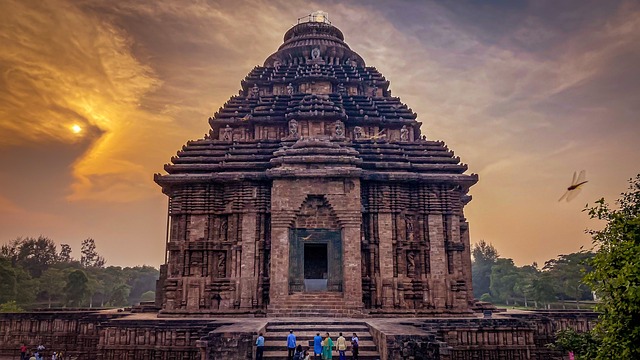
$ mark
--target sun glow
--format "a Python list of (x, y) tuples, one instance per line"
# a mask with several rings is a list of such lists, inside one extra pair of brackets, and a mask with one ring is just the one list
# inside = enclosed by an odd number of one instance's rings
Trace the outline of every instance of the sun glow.
[(71, 131), (76, 134), (80, 133), (82, 130), (82, 128), (77, 124), (75, 124), (71, 126)]

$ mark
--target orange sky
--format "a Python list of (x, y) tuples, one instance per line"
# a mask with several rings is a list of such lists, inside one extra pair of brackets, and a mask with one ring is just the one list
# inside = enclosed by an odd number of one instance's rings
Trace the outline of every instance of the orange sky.
[[(591, 243), (584, 229), (597, 226), (580, 209), (603, 196), (613, 202), (627, 187), (627, 180), (640, 171), (640, 68), (640, 4), (634, 1), (501, 1), (414, 2), (351, 1), (347, 3), (298, 1), (97, 1), (1, 1), (0, 7), (0, 244), (19, 237), (45, 235), (60, 243), (69, 243), (78, 257), (80, 241), (92, 236), (110, 265), (148, 264), (158, 266), (163, 260), (167, 200), (151, 179), (187, 140), (202, 137), (208, 130), (207, 118), (239, 90), (241, 78), (280, 46), (284, 33), (298, 18), (318, 9), (328, 11), (331, 22), (342, 30), (349, 45), (391, 81), (391, 90), (416, 112), (424, 133), (431, 139), (443, 139), (481, 179), (471, 190), (474, 199), (467, 207), (472, 242), (483, 239), (494, 244), (502, 256), (512, 258), (519, 264), (541, 262)], [(578, 198), (570, 203), (557, 203), (575, 170), (586, 169), (589, 182)], [(83, 128), (78, 134), (72, 130), (73, 124)]]

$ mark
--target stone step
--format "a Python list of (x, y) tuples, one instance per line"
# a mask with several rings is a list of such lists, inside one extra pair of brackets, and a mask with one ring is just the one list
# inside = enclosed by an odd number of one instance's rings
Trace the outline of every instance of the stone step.
[(352, 326), (352, 325), (368, 327), (366, 323), (361, 320), (353, 319), (342, 319), (338, 320), (334, 319), (327, 319), (323, 317), (322, 318), (312, 319), (307, 320), (295, 319), (288, 320), (286, 319), (282, 319), (275, 321), (269, 323), (268, 327), (281, 326), (289, 326), (304, 327), (308, 325), (314, 326), (316, 325), (320, 326), (329, 325), (343, 325)]
[[(284, 340), (274, 341), (270, 340), (265, 342), (265, 351), (278, 351), (283, 349), (286, 345), (286, 339), (282, 339)], [(359, 347), (361, 351), (376, 351), (377, 347), (373, 341), (369, 341), (359, 340)], [(298, 340), (296, 344), (302, 345), (304, 349), (308, 347), (313, 348), (312, 340), (306, 341), (302, 341)], [(350, 352), (350, 346), (348, 350)]]
[[(275, 360), (287, 360), (287, 351), (286, 349), (282, 351), (264, 351), (264, 358)], [(359, 359), (364, 360), (379, 360), (380, 357), (377, 351), (359, 351)], [(337, 350), (332, 352), (333, 354), (333, 359), (337, 360), (339, 355)], [(347, 355), (347, 359), (351, 359), (352, 354), (351, 351), (347, 350), (346, 355)], [(313, 352), (311, 351), (308, 353), (313, 354)]]
[(287, 324), (269, 325), (267, 328), (268, 331), (287, 331), (291, 330), (291, 325), (295, 325), (298, 330), (301, 331), (307, 330), (310, 331), (318, 330), (319, 331), (325, 330), (330, 332), (333, 331), (340, 331), (344, 332), (348, 330), (352, 332), (364, 331), (368, 332), (369, 330), (368, 326), (363, 323), (348, 324), (342, 323), (311, 323), (307, 324), (295, 323), (293, 324)]

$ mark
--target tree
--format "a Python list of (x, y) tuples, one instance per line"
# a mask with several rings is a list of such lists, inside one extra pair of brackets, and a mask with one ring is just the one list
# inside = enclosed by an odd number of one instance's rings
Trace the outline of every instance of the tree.
[(514, 290), (519, 277), (518, 269), (514, 264), (513, 259), (498, 258), (495, 265), (492, 265), (490, 277), (490, 289), (493, 300), (498, 300), (508, 305), (510, 300), (514, 298)]
[(17, 238), (9, 244), (3, 246), (0, 252), (1, 256), (11, 260), (13, 266), (19, 266), (26, 270), (33, 277), (39, 277), (50, 266), (58, 261), (58, 256), (56, 250), (56, 246), (53, 240), (40, 235), (38, 238)]
[(15, 301), (17, 296), (17, 284), (16, 273), (14, 269), (11, 265), (10, 261), (4, 258), (0, 258), (0, 303), (4, 303), (10, 301)]
[(73, 259), (71, 255), (72, 250), (69, 244), (61, 244), (61, 249), (58, 257), (60, 262), (69, 263), (73, 261)]
[(590, 272), (591, 266), (587, 264), (594, 255), (592, 252), (583, 251), (566, 255), (561, 255), (546, 262), (543, 270), (549, 272), (549, 278), (553, 283), (556, 294), (564, 304), (565, 300), (591, 300), (591, 290), (589, 286), (584, 283), (583, 279), (586, 273)]
[(63, 291), (65, 287), (68, 275), (65, 275), (64, 271), (56, 268), (47, 269), (38, 280), (39, 285), (38, 290), (42, 298), (46, 298), (49, 308), (51, 308), (52, 302), (54, 300), (60, 300), (64, 293)]
[(473, 245), (472, 252), (473, 259), (472, 268), (472, 276), (474, 296), (479, 299), (484, 294), (488, 294), (490, 291), (490, 285), (491, 269), (493, 265), (495, 265), (498, 258), (498, 253), (494, 246), (485, 242), (483, 239), (478, 243)]
[(126, 284), (121, 284), (116, 286), (113, 292), (110, 300), (110, 304), (114, 306), (125, 306), (129, 304), (128, 301), (130, 291), (131, 287)]
[(597, 354), (597, 359), (640, 359), (640, 353), (640, 300), (640, 241), (640, 173), (635, 179), (631, 179), (629, 191), (622, 194), (617, 203), (620, 209), (611, 209), (604, 199), (598, 200), (595, 206), (585, 209), (592, 218), (607, 221), (604, 229), (598, 231), (594, 230), (589, 231), (593, 238), (593, 244), (598, 249), (591, 263), (593, 270), (584, 278), (602, 299), (596, 309), (601, 313), (595, 330), (602, 342)]
[(89, 238), (82, 241), (81, 250), (81, 259), (80, 261), (83, 267), (103, 267), (105, 264), (105, 259), (97, 253), (95, 242), (95, 239)]
[(0, 303), (0, 313), (12, 313), (21, 312), (24, 310), (19, 306), (17, 305), (16, 301), (8, 301), (10, 302)]
[(86, 298), (89, 292), (88, 284), (89, 280), (85, 272), (81, 270), (75, 270), (68, 274), (67, 283), (65, 287), (65, 291), (67, 298), (67, 302), (70, 306), (75, 307), (79, 307), (83, 302)]
[(556, 333), (556, 339), (553, 343), (546, 345), (551, 349), (565, 352), (573, 352), (576, 360), (589, 360), (595, 357), (600, 342), (598, 338), (594, 337), (591, 332), (578, 333), (572, 329), (564, 329), (566, 330), (561, 330)]

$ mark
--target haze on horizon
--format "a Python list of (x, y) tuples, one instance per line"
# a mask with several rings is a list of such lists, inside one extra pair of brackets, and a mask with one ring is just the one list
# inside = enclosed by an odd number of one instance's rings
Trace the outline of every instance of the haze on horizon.
[[(200, 1), (50, 0), (39, 2), (7, 0), (0, 2), (0, 165), (0, 245), (22, 236), (50, 236), (57, 244), (69, 243), (78, 258), (82, 239), (92, 237), (109, 265), (160, 265), (164, 259), (167, 200), (152, 178), (187, 140), (201, 138), (209, 129), (207, 118), (236, 93), (245, 75), (277, 49), (284, 34), (299, 18), (319, 9), (328, 12), (331, 22), (343, 31), (347, 44), (391, 81), (392, 92), (415, 111), (428, 139), (443, 139), (481, 180), (470, 190), (473, 200), (466, 208), (472, 243), (483, 239), (495, 245), (501, 256), (513, 258), (519, 265), (539, 262), (591, 245), (583, 230), (600, 226), (580, 210), (603, 196), (612, 204), (627, 187), (627, 180), (640, 172), (640, 67), (640, 3), (633, 1), (424, 1), (349, 1)], [(586, 169), (588, 182), (575, 201), (558, 203), (574, 172)]]

